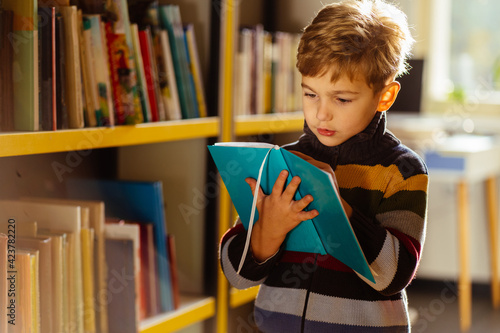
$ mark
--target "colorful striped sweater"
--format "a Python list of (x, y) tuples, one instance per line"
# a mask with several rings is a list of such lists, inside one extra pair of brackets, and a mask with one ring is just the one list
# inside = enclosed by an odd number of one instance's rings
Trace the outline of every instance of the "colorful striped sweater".
[(246, 232), (241, 223), (237, 224), (222, 237), (220, 247), (220, 260), (225, 276), (234, 287), (242, 289), (261, 284), (255, 304), (255, 321), (262, 332), (315, 332), (409, 332), (410, 328), (405, 288), (414, 278), (419, 261), (425, 237), (428, 180), (427, 169), (423, 161), (386, 129), (385, 113), (378, 113), (365, 130), (338, 146), (328, 147), (321, 144), (306, 125), (304, 133), (297, 142), (287, 145), (286, 149), (300, 151), (320, 161), (330, 164), (336, 175), (341, 195), (354, 209), (350, 222), (371, 268), (376, 272), (376, 284), (371, 283), (331, 256), (287, 251), (282, 248), (264, 263), (258, 263), (248, 254), (240, 274), (236, 273), (245, 242)]

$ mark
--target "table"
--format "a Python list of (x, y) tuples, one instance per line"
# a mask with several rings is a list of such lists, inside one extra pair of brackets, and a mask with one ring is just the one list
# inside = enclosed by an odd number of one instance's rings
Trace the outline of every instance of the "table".
[(458, 292), (460, 327), (463, 332), (469, 330), (471, 323), (472, 286), (469, 266), (470, 260), (469, 251), (470, 247), (469, 238), (469, 198), (468, 193), (470, 184), (476, 182), (485, 182), (488, 214), (490, 253), (492, 302), (494, 308), (500, 308), (500, 291), (498, 215), (497, 177), (500, 173), (500, 144), (496, 138), (492, 136), (464, 135), (456, 135), (444, 139), (425, 151), (424, 158), (429, 169), (430, 181), (451, 182), (456, 186), (458, 217), (459, 272), (458, 283)]

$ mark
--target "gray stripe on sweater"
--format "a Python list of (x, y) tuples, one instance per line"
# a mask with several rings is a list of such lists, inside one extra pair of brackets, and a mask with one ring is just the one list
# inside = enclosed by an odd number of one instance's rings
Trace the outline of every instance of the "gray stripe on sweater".
[[(376, 302), (347, 299), (336, 297), (310, 293), (306, 318), (309, 320), (334, 324), (374, 327), (403, 326), (408, 325), (408, 312), (407, 307), (403, 299), (380, 301)], [(298, 316), (302, 316), (303, 308), (306, 294), (306, 290), (302, 290), (283, 288), (279, 288), (262, 285), (259, 291), (255, 306), (264, 310)]]
[(394, 211), (390, 211), (382, 214), (377, 214), (376, 219), (380, 222), (383, 227), (388, 228), (392, 228), (397, 230), (419, 241), (421, 245), (423, 245), (425, 236), (425, 220), (417, 214), (411, 211), (405, 210), (398, 210)]
[(379, 254), (369, 267), (375, 272), (374, 276), (376, 283), (376, 285), (359, 274), (357, 275), (373, 288), (378, 291), (382, 291), (388, 287), (395, 277), (398, 266), (400, 244), (398, 239), (386, 230), (387, 234), (382, 248)]
[(231, 243), (236, 236), (235, 235), (228, 240), (224, 245), (221, 252), (221, 257), (223, 270), (226, 277), (232, 286), (238, 289), (246, 289), (260, 284), (264, 282), (265, 278), (261, 280), (257, 281), (253, 281), (245, 278), (238, 274), (237, 273), (237, 267), (233, 267), (229, 259), (228, 249)]

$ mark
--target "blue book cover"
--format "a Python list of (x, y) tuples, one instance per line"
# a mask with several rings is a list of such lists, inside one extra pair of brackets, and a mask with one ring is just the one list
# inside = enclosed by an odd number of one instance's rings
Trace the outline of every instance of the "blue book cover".
[[(289, 171), (287, 185), (294, 176), (299, 176), (302, 180), (295, 195), (295, 201), (309, 194), (315, 198), (306, 209), (310, 210), (317, 209), (319, 214), (316, 218), (302, 222), (287, 235), (285, 246), (286, 250), (293, 251), (327, 254), (331, 255), (369, 280), (375, 283), (373, 275), (343, 208), (331, 175), (304, 160), (290, 152), (275, 145), (261, 143), (235, 142), (214, 144), (216, 145), (207, 146), (243, 224), (248, 229), (251, 215), (253, 196), (249, 186), (244, 180), (249, 177), (257, 179), (262, 164), (264, 163), (262, 171), (260, 186), (265, 194), (269, 194), (280, 172), (285, 169)], [(255, 211), (254, 223), (258, 218), (258, 212)]]
[(178, 88), (181, 110), (183, 118), (195, 118), (200, 116), (194, 103), (196, 102), (196, 96), (190, 81), (190, 73), (186, 50), (184, 33), (179, 6), (175, 5), (162, 5), (158, 7), (160, 27), (168, 32), (168, 34), (174, 67), (174, 70)]
[(84, 200), (102, 200), (105, 204), (105, 213), (107, 217), (113, 217), (140, 222), (153, 224), (154, 240), (157, 253), (159, 281), (161, 297), (161, 310), (165, 312), (174, 309), (173, 304), (170, 270), (166, 244), (166, 236), (167, 234), (163, 200), (162, 183), (158, 181), (156, 182), (113, 180), (83, 179), (68, 179), (66, 183), (67, 193), (70, 198)]

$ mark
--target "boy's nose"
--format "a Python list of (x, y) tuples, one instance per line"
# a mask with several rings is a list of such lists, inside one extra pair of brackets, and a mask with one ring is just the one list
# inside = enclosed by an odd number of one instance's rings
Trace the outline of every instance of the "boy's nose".
[(324, 103), (323, 103), (318, 108), (316, 116), (318, 120), (323, 121), (329, 121), (333, 119), (333, 112), (329, 106)]

